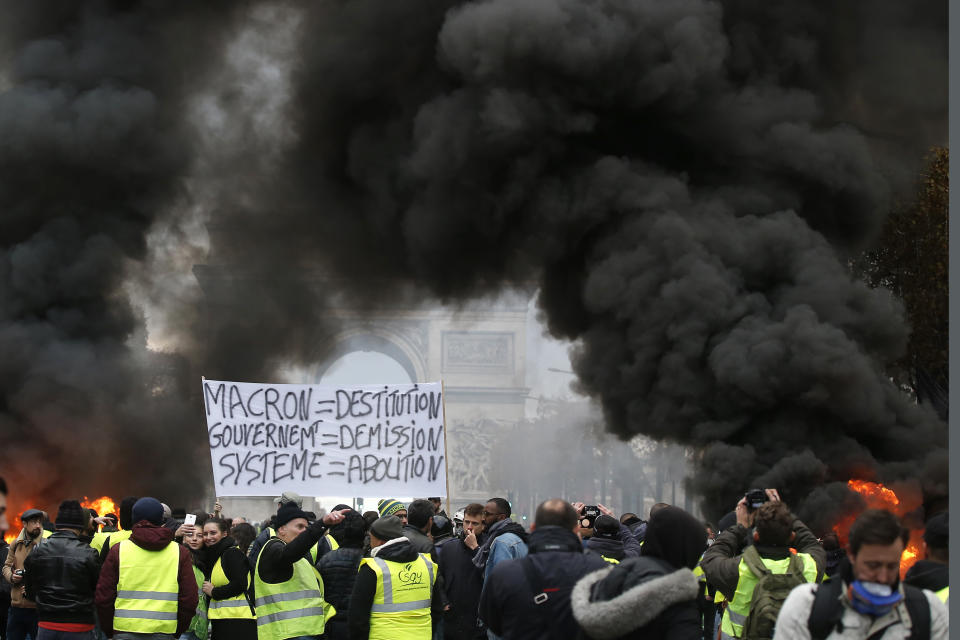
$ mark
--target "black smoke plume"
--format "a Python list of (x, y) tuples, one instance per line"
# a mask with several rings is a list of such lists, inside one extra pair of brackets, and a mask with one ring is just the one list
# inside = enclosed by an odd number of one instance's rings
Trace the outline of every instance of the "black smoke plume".
[(945, 458), (946, 430), (931, 412), (914, 404), (890, 383), (882, 368), (906, 345), (903, 309), (886, 291), (872, 291), (851, 276), (845, 260), (872, 240), (897, 189), (918, 166), (925, 147), (945, 137), (946, 38), (944, 2), (780, 5), (758, 2), (509, 1), (384, 3), (361, 1), (314, 3), (306, 10), (290, 112), (295, 135), (274, 187), (256, 205), (228, 218), (241, 239), (269, 237), (283, 247), (285, 264), (315, 264), (351, 281), (347, 294), (371, 305), (390, 299), (398, 281), (454, 302), (533, 279), (540, 284), (542, 313), (553, 335), (576, 341), (574, 364), (582, 391), (601, 400), (609, 430), (625, 439), (640, 433), (690, 445), (701, 451), (694, 486), (711, 516), (727, 509), (753, 484), (774, 483), (796, 504), (817, 486), (854, 477), (922, 480), (931, 492), (942, 479), (919, 478), (915, 469)]
[(177, 461), (202, 455), (202, 451), (183, 451), (197, 414), (184, 400), (185, 362), (174, 354), (163, 357), (147, 352), (141, 315), (132, 307), (123, 288), (127, 272), (146, 255), (146, 233), (177, 199), (181, 181), (192, 163), (190, 133), (183, 117), (185, 102), (217, 53), (231, 13), (227, 2), (42, 1), (1, 3), (0, 42), (4, 66), (0, 76), (0, 393), (0, 452), (15, 505), (28, 498), (47, 508), (66, 497), (163, 493), (170, 502), (185, 498), (206, 482), (206, 469)]
[[(220, 207), (210, 213), (212, 256), (239, 269), (228, 279), (212, 268), (206, 281), (220, 283), (202, 330), (187, 320), (179, 327), (199, 349), (185, 354), (206, 375), (261, 380), (284, 361), (308, 361), (332, 295), (372, 308), (410, 294), (457, 302), (512, 286), (539, 285), (542, 313), (553, 335), (575, 341), (574, 364), (582, 391), (600, 400), (609, 430), (624, 439), (641, 433), (689, 445), (701, 452), (694, 484), (712, 518), (756, 482), (776, 483), (790, 502), (851, 477), (919, 480), (930, 493), (944, 487), (946, 430), (932, 413), (911, 403), (882, 372), (906, 345), (903, 310), (895, 300), (852, 279), (845, 261), (873, 238), (891, 201), (930, 143), (944, 142), (946, 114), (946, 2), (775, 5), (758, 1), (490, 0), (476, 2), (328, 0), (289, 9), (303, 12), (293, 53), (287, 141), (269, 150), (251, 142), (216, 160)], [(219, 39), (232, 20), (212, 3), (52, 5), (11, 3), (4, 26), (16, 65), (0, 102), (0, 206), (3, 212), (3, 384), (3, 441), (15, 451), (61, 479), (65, 434), (75, 434), (70, 450), (127, 474), (158, 439), (158, 428), (179, 429), (184, 403), (167, 404), (152, 394), (130, 340), (141, 323), (120, 291), (129, 263), (143, 259), (145, 234), (174, 197), (195, 149), (183, 126), (183, 102), (220, 53)], [(109, 457), (91, 453), (87, 442), (116, 442)], [(152, 424), (131, 426), (132, 417), (146, 414)], [(224, 108), (246, 109), (227, 93)], [(207, 469), (199, 442), (195, 467)]]

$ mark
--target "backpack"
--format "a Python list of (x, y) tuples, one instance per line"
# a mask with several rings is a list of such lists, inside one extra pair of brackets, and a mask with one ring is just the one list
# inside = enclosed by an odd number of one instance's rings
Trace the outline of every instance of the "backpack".
[(790, 592), (797, 586), (808, 582), (803, 574), (804, 562), (797, 554), (792, 554), (786, 572), (782, 574), (774, 574), (764, 565), (760, 555), (754, 546), (749, 546), (743, 553), (742, 559), (758, 579), (750, 605), (749, 612), (743, 625), (742, 640), (768, 640), (772, 638), (777, 618), (783, 604)]
[[(842, 623), (843, 605), (841, 600), (843, 584), (838, 576), (828, 582), (822, 583), (817, 589), (807, 625), (813, 640), (824, 640), (835, 630), (842, 633), (843, 629)], [(931, 617), (929, 603), (921, 590), (910, 585), (904, 584), (905, 597), (904, 602), (911, 620), (912, 628), (909, 640), (928, 640), (930, 636)]]

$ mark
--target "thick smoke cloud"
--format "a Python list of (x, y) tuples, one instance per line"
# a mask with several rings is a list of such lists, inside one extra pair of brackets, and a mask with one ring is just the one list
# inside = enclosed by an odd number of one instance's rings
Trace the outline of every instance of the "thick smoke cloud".
[(13, 502), (30, 498), (47, 507), (61, 499), (99, 491), (138, 493), (165, 489), (168, 500), (182, 499), (203, 483), (206, 475), (188, 465), (178, 465), (195, 410), (183, 388), (186, 365), (178, 356), (160, 357), (147, 352), (140, 318), (121, 289), (129, 267), (145, 255), (145, 232), (178, 196), (179, 183), (192, 161), (189, 140), (182, 118), (183, 103), (208, 60), (216, 57), (221, 32), (230, 21), (224, 3), (78, 2), (2, 2), (2, 42), (7, 64), (0, 92), (0, 352), (0, 448)]
[(353, 278), (348, 294), (373, 304), (391, 298), (391, 280), (414, 285), (445, 300), (459, 300), (534, 278), (541, 286), (540, 306), (553, 335), (577, 341), (574, 364), (582, 391), (601, 400), (609, 430), (625, 439), (639, 433), (693, 445), (703, 451), (694, 483), (712, 516), (755, 482), (774, 482), (796, 503), (815, 486), (856, 476), (890, 479), (916, 475), (915, 466), (945, 455), (945, 427), (925, 408), (915, 406), (890, 384), (881, 367), (906, 345), (903, 309), (887, 293), (869, 290), (850, 276), (844, 260), (872, 239), (902, 179), (916, 169), (926, 144), (942, 141), (945, 129), (945, 3), (939, 2), (851, 9), (827, 3), (775, 8), (760, 2), (485, 1), (460, 4), (423, 1), (396, 7), (372, 1), (316, 3), (307, 12), (291, 110), (296, 139), (267, 201), (274, 205), (268, 219), (249, 209), (231, 226), (283, 238), (288, 260), (316, 264)]
[[(369, 308), (412, 296), (458, 302), (513, 286), (539, 285), (542, 313), (553, 335), (574, 341), (579, 388), (601, 401), (609, 431), (625, 439), (639, 433), (690, 445), (701, 451), (695, 483), (712, 518), (754, 482), (777, 484), (792, 503), (837, 496), (836, 482), (853, 476), (919, 480), (930, 494), (944, 489), (946, 428), (891, 385), (882, 369), (907, 343), (902, 308), (895, 300), (852, 279), (845, 262), (875, 235), (892, 198), (918, 166), (924, 148), (945, 138), (946, 39), (944, 2), (776, 5), (756, 1), (490, 0), (476, 2), (331, 0), (299, 6), (264, 1), (283, 20), (302, 18), (275, 50), (293, 69), (284, 121), (265, 123), (221, 55), (238, 16), (248, 23), (271, 15), (201, 3), (8, 3), (3, 44), (14, 62), (0, 100), (1, 341), (4, 351), (0, 436), (22, 482), (39, 474), (50, 487), (73, 486), (92, 460), (135, 492), (138, 486), (196, 487), (190, 471), (165, 472), (160, 462), (196, 442), (196, 469), (208, 470), (187, 388), (156, 394), (155, 363), (132, 337), (142, 335), (142, 322), (120, 288), (134, 270), (142, 282), (147, 235), (177, 203), (184, 178), (207, 179), (211, 257), (201, 275), (207, 307), (186, 312), (175, 326), (194, 372), (238, 379), (265, 379), (284, 363), (316, 359), (313, 346), (331, 331), (325, 310), (342, 299)], [(235, 85), (213, 101), (240, 126), (221, 142), (195, 136), (185, 124), (189, 99), (226, 78)]]

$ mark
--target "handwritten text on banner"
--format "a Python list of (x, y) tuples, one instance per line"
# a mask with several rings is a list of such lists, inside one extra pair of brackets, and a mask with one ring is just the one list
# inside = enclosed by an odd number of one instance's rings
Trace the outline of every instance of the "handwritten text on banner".
[(245, 383), (203, 380), (203, 394), (216, 491), (218, 496), (274, 496), (290, 490), (304, 495), (374, 497), (446, 495), (445, 456), (442, 391), (441, 383), (339, 387), (335, 386)]

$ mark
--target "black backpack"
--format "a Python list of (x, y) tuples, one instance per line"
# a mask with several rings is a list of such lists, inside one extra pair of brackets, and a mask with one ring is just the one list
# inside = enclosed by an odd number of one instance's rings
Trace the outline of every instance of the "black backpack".
[[(839, 575), (818, 587), (808, 620), (808, 626), (812, 640), (825, 640), (835, 629), (839, 632), (843, 632), (842, 617), (843, 613), (842, 594), (843, 584)], [(921, 589), (904, 584), (905, 602), (912, 625), (909, 640), (928, 640), (930, 636), (931, 617), (928, 600)]]

